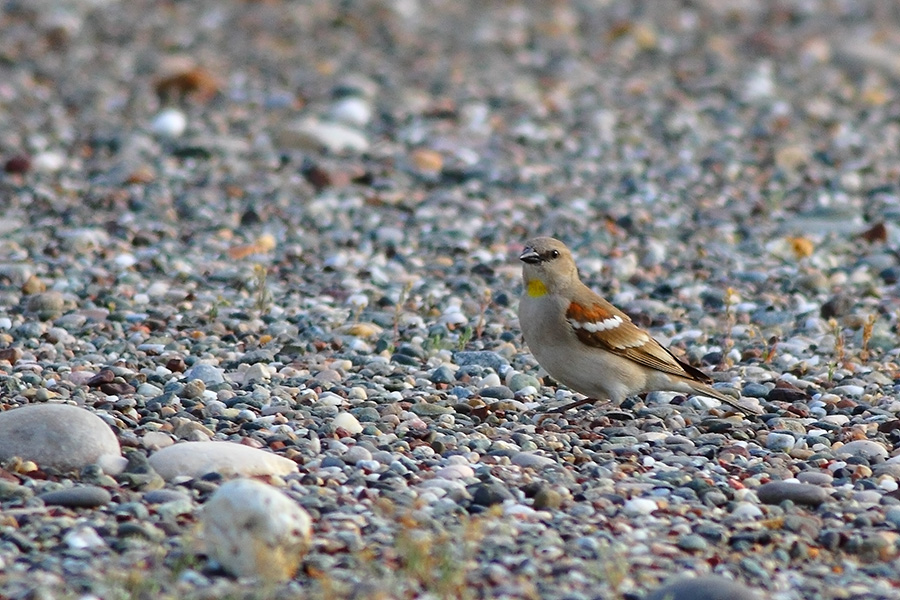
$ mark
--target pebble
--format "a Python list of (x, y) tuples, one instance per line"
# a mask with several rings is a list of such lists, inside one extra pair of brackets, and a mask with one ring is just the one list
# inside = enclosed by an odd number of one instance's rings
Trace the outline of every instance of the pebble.
[(106, 548), (107, 544), (94, 528), (84, 525), (72, 529), (63, 536), (63, 541), (70, 549), (77, 550)]
[(789, 450), (794, 447), (796, 440), (792, 434), (786, 434), (775, 432), (771, 432), (767, 435), (766, 442), (766, 448), (777, 451), (781, 451), (783, 452)]
[(474, 365), (492, 369), (495, 373), (499, 373), (502, 369), (509, 366), (509, 361), (495, 352), (485, 351), (462, 351), (454, 353), (453, 358), (455, 363), (460, 366), (467, 366)]
[(702, 536), (695, 534), (684, 534), (678, 538), (676, 545), (682, 550), (699, 552), (707, 549), (709, 545), (707, 541)]
[(536, 510), (555, 510), (562, 507), (564, 499), (562, 494), (556, 490), (546, 486), (541, 486), (534, 496), (533, 505)]
[(371, 452), (362, 446), (351, 446), (341, 457), (345, 463), (353, 465), (357, 464), (363, 461), (371, 461), (372, 457)]
[(451, 480), (466, 479), (471, 478), (475, 476), (475, 472), (470, 466), (461, 464), (454, 464), (441, 468), (435, 472), (435, 476), (439, 478)]
[(184, 492), (168, 489), (158, 489), (149, 491), (143, 494), (143, 500), (149, 504), (162, 504), (170, 502), (186, 502), (190, 503), (190, 496)]
[(336, 101), (329, 109), (329, 115), (332, 120), (356, 127), (364, 127), (369, 123), (372, 117), (372, 109), (368, 101), (362, 98), (354, 96), (347, 96)]
[(499, 483), (480, 483), (469, 489), (472, 499), (472, 503), (480, 506), (487, 507), (502, 503), (505, 501), (515, 499), (512, 494), (506, 487)]
[(356, 417), (352, 414), (348, 412), (339, 412), (331, 421), (331, 427), (335, 430), (341, 429), (352, 435), (357, 435), (363, 432), (364, 428)]
[(830, 486), (833, 481), (833, 477), (827, 473), (816, 471), (803, 471), (805, 472), (798, 473), (796, 477), (800, 482), (820, 486)]
[(508, 399), (510, 400), (516, 398), (513, 392), (509, 387), (501, 385), (483, 387), (480, 391), (480, 395), (485, 398), (499, 399), (504, 400)]
[(743, 520), (752, 520), (760, 518), (764, 515), (763, 511), (753, 503), (744, 501), (746, 502), (739, 502), (734, 508), (731, 513), (735, 518)]
[(334, 154), (359, 154), (369, 150), (370, 144), (363, 132), (344, 123), (325, 121), (310, 117), (296, 122), (284, 124), (275, 131), (273, 136), (277, 144), (285, 148), (314, 151), (324, 149)]
[(78, 486), (44, 493), (38, 496), (45, 504), (50, 505), (61, 506), (73, 508), (93, 508), (106, 505), (110, 503), (112, 498), (110, 493), (105, 489), (95, 486)]
[(834, 450), (835, 456), (838, 458), (845, 459), (852, 456), (856, 456), (868, 459), (868, 460), (879, 459), (883, 460), (888, 458), (888, 450), (881, 444), (872, 440), (856, 440), (847, 443), (840, 447)]
[(151, 122), (150, 129), (153, 134), (162, 138), (173, 139), (182, 136), (186, 130), (187, 126), (187, 118), (185, 114), (178, 109), (170, 108), (166, 108), (157, 114)]
[(413, 405), (410, 409), (411, 412), (421, 417), (438, 417), (442, 415), (448, 415), (454, 412), (452, 408), (447, 406), (442, 406), (438, 404), (424, 402), (420, 402)]
[(633, 498), (626, 501), (623, 506), (623, 511), (625, 515), (632, 517), (648, 515), (659, 508), (656, 501), (648, 498)]
[(222, 383), (224, 383), (224, 371), (216, 366), (203, 363), (197, 363), (184, 372), (184, 381), (189, 382), (192, 380), (201, 380), (207, 387)]
[(525, 468), (530, 468), (539, 469), (551, 466), (556, 464), (556, 462), (553, 458), (536, 454), (529, 452), (519, 452), (510, 457), (510, 462), (515, 465)]
[(7, 460), (15, 456), (35, 462), (43, 467), (62, 471), (79, 470), (89, 465), (98, 464), (108, 473), (114, 475), (122, 471), (127, 461), (122, 457), (118, 440), (107, 424), (95, 414), (85, 409), (70, 405), (56, 404), (37, 404), (0, 412), (0, 460)]
[(43, 320), (47, 320), (60, 315), (65, 307), (65, 300), (63, 295), (57, 291), (48, 291), (30, 296), (27, 305), (28, 312), (35, 313)]
[(297, 471), (297, 464), (290, 460), (270, 452), (235, 443), (211, 441), (179, 443), (159, 450), (150, 456), (149, 463), (157, 473), (168, 482), (178, 478), (197, 479), (209, 473), (217, 473), (224, 476), (238, 475), (249, 476), (258, 476), (271, 475), (282, 476)]
[(709, 575), (695, 578), (681, 578), (658, 588), (646, 596), (646, 600), (762, 600), (763, 596), (747, 585), (715, 575)]
[(272, 486), (250, 479), (238, 479), (223, 484), (206, 503), (201, 514), (202, 534), (207, 554), (234, 576), (253, 578), (263, 582), (284, 581), (293, 577), (312, 542), (312, 523), (308, 513), (282, 492)]
[(828, 490), (817, 485), (806, 483), (796, 483), (781, 481), (774, 481), (761, 486), (756, 490), (757, 496), (763, 504), (779, 504), (785, 500), (790, 500), (796, 504), (818, 506), (829, 498)]
[(173, 445), (175, 442), (170, 435), (159, 431), (149, 431), (141, 437), (141, 443), (143, 447), (149, 450), (156, 450)]

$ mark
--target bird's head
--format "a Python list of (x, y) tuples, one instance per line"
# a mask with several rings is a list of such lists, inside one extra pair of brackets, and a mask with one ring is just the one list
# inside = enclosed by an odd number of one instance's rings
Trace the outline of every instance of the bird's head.
[(539, 297), (551, 293), (561, 293), (578, 280), (577, 269), (570, 250), (559, 240), (548, 237), (537, 237), (528, 241), (519, 257), (523, 264), (523, 278), (526, 293), (532, 297)]

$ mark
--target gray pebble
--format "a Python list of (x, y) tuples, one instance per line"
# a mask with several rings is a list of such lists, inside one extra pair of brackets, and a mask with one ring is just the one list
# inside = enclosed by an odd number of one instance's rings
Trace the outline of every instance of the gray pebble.
[(800, 482), (820, 486), (830, 486), (834, 478), (830, 474), (819, 471), (802, 471), (804, 472), (798, 473), (796, 477)]
[(27, 304), (28, 312), (37, 313), (45, 320), (61, 313), (65, 306), (65, 301), (63, 295), (57, 291), (49, 291), (37, 294), (30, 297)]
[(509, 378), (509, 388), (516, 392), (518, 392), (527, 387), (532, 387), (536, 389), (540, 389), (540, 384), (536, 377), (523, 373), (517, 373)]
[(77, 486), (43, 493), (38, 496), (45, 504), (50, 505), (61, 506), (73, 508), (92, 508), (108, 504), (111, 500), (111, 494), (106, 490), (100, 487), (94, 486)]
[(433, 370), (430, 376), (431, 382), (437, 384), (450, 384), (456, 381), (454, 372), (446, 365), (443, 365)]
[(806, 483), (796, 483), (780, 481), (774, 481), (760, 486), (757, 490), (757, 496), (763, 504), (779, 504), (785, 500), (790, 500), (797, 504), (816, 506), (826, 501), (829, 496), (827, 490), (819, 486)]
[(691, 533), (680, 536), (677, 542), (677, 546), (681, 549), (689, 551), (704, 551), (708, 546), (707, 541), (701, 536), (697, 534)]
[(869, 459), (886, 459), (888, 456), (888, 452), (884, 445), (872, 440), (856, 440), (847, 443), (833, 451), (838, 458), (847, 458), (853, 456), (857, 456)]
[(108, 425), (97, 415), (85, 409), (65, 404), (35, 404), (0, 413), (0, 460), (6, 460), (14, 456), (33, 461), (42, 466), (66, 471), (79, 469), (97, 463), (108, 473), (113, 474), (121, 472), (127, 462), (121, 455), (118, 440)]
[(184, 374), (185, 381), (189, 381), (194, 379), (198, 379), (208, 386), (223, 383), (224, 381), (224, 371), (217, 367), (203, 363), (198, 363), (188, 369)]
[(413, 405), (409, 410), (418, 416), (425, 417), (433, 417), (442, 415), (452, 413), (453, 409), (449, 407), (431, 403), (424, 402), (420, 402)]
[(536, 469), (551, 466), (556, 464), (556, 462), (553, 458), (532, 453), (533, 452), (520, 452), (511, 456), (510, 460), (512, 464), (525, 468), (531, 467)]
[(746, 585), (719, 576), (711, 575), (697, 578), (681, 579), (665, 585), (650, 593), (644, 600), (762, 600), (762, 596)]
[(372, 456), (370, 451), (363, 447), (358, 445), (356, 445), (349, 448), (341, 457), (346, 464), (356, 464), (362, 461), (372, 461)]
[(483, 506), (491, 506), (514, 498), (513, 494), (505, 487), (501, 483), (480, 483), (468, 489), (471, 495), (473, 504)]
[(142, 495), (142, 499), (149, 504), (161, 504), (176, 501), (185, 501), (190, 502), (190, 496), (186, 493), (175, 490), (167, 489), (150, 490)]
[(498, 374), (503, 367), (508, 367), (509, 363), (507, 359), (494, 352), (488, 351), (460, 351), (453, 354), (454, 361), (457, 365), (464, 366), (475, 365), (493, 369)]
[(486, 387), (480, 390), (480, 395), (485, 398), (491, 398), (503, 400), (512, 399), (516, 398), (513, 392), (508, 386), (499, 385), (501, 386), (492, 386)]

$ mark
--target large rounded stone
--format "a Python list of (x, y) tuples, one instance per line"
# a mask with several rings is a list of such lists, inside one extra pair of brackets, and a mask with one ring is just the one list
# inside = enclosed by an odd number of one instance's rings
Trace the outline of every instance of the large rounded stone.
[(34, 404), (0, 413), (0, 460), (6, 460), (14, 456), (33, 461), (42, 467), (65, 471), (78, 470), (92, 464), (99, 464), (107, 473), (114, 474), (121, 472), (127, 462), (122, 456), (117, 438), (108, 425), (99, 417), (86, 409), (64, 404)]
[(283, 581), (292, 578), (311, 543), (311, 519), (304, 509), (279, 490), (269, 485), (251, 479), (239, 479), (223, 484), (205, 504), (202, 514), (203, 537), (208, 555), (220, 563), (225, 570), (239, 577), (253, 577), (267, 581)]
[(149, 458), (150, 464), (157, 473), (169, 482), (177, 477), (198, 478), (210, 472), (215, 472), (226, 476), (235, 475), (253, 476), (266, 475), (286, 475), (297, 470), (297, 465), (293, 461), (270, 452), (230, 442), (203, 441), (179, 443), (159, 450)]

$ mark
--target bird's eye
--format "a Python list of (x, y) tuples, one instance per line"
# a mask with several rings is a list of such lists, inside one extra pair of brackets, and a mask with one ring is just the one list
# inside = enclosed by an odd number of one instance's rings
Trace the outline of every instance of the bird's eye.
[(560, 254), (559, 251), (554, 249), (550, 253), (550, 258), (553, 259), (558, 258)]

